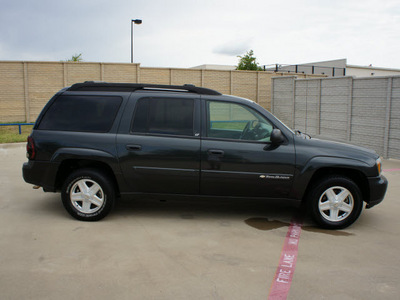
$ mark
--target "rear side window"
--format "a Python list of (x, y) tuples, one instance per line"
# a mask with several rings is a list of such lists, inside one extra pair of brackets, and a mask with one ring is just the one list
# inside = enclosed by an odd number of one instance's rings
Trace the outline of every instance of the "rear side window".
[(136, 107), (132, 128), (133, 133), (163, 134), (170, 135), (176, 135), (193, 136), (193, 123), (194, 103), (193, 99), (158, 98), (157, 98), (143, 98), (138, 100)]
[(72, 131), (85, 132), (99, 132), (97, 133), (107, 132), (110, 130), (119, 108), (122, 101), (122, 97), (106, 96), (59, 96), (47, 111), (39, 125), (39, 129), (46, 130)]

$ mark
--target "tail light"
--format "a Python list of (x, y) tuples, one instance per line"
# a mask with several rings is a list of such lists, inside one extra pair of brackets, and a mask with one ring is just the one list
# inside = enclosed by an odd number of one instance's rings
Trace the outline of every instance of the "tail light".
[(27, 157), (30, 161), (31, 160), (35, 159), (36, 153), (36, 151), (34, 141), (32, 137), (30, 135), (27, 140)]

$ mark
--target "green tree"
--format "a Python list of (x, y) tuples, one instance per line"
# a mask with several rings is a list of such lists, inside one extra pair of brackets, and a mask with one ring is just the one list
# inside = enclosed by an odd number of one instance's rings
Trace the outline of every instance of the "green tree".
[(259, 66), (256, 60), (256, 57), (253, 56), (254, 54), (253, 50), (251, 50), (246, 53), (246, 54), (242, 56), (238, 56), (239, 59), (240, 57), (237, 67), (236, 65), (236, 70), (248, 70), (261, 71), (264, 69), (260, 66)]
[(79, 62), (83, 60), (82, 57), (82, 53), (78, 54), (76, 54), (72, 56), (72, 58), (67, 60), (67, 61), (72, 62)]

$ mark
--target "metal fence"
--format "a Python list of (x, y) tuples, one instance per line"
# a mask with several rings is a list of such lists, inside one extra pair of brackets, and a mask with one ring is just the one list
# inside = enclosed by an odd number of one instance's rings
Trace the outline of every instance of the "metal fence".
[(386, 158), (393, 158), (400, 159), (400, 76), (357, 78), (350, 77), (311, 79), (297, 79), (294, 75), (293, 77), (272, 78), (272, 98), (271, 109), (273, 113), (290, 127), (318, 137), (347, 142), (373, 149), (379, 154)]
[(0, 123), (0, 126), (18, 126), (19, 130), (19, 133), (21, 136), (22, 132), (22, 128), (20, 127), (28, 125), (34, 125), (34, 123)]
[(299, 73), (315, 75), (324, 75), (332, 77), (345, 76), (346, 74), (346, 68), (344, 67), (325, 66), (309, 64), (288, 65), (286, 64), (276, 64), (272, 65), (264, 65), (263, 68), (265, 71), (269, 71), (287, 73)]

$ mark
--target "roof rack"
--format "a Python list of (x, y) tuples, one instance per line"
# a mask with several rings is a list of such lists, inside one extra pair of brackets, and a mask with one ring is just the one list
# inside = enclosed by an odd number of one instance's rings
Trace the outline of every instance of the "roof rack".
[(221, 95), (221, 93), (217, 91), (210, 89), (196, 86), (191, 84), (179, 85), (166, 85), (148, 84), (126, 83), (114, 83), (102, 82), (90, 81), (86, 81), (83, 83), (77, 83), (68, 88), (69, 91), (109, 91), (132, 92), (138, 90), (151, 90), (174, 91), (182, 91), (200, 94), (205, 95)]

